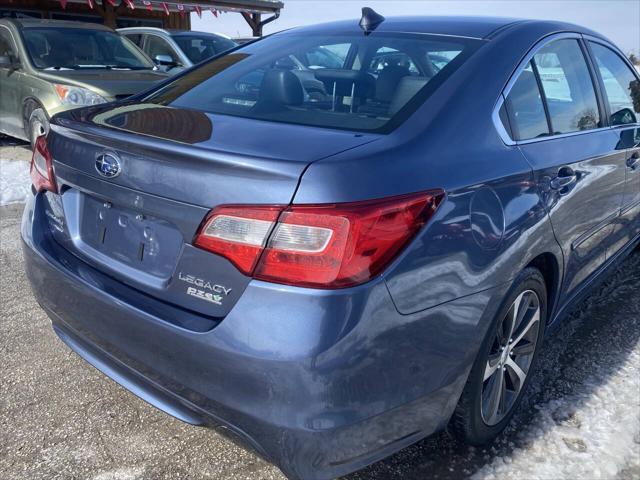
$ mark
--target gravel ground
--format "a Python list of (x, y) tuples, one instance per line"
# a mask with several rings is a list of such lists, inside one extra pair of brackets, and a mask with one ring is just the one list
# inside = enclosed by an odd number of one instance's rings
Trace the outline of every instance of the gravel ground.
[[(0, 208), (0, 479), (69, 479), (118, 480), (141, 479), (261, 479), (282, 478), (279, 470), (214, 431), (186, 425), (146, 404), (89, 366), (55, 338), (47, 318), (32, 297), (24, 272), (18, 232), (22, 203)], [(476, 449), (460, 444), (444, 433), (431, 437), (351, 476), (351, 480), (399, 478), (417, 479), (504, 478), (532, 479), (617, 478), (624, 480), (640, 478), (640, 278), (640, 251), (622, 263), (601, 288), (582, 304), (546, 342), (541, 361), (541, 371), (534, 377), (530, 392), (512, 427), (489, 449)], [(7, 147), (0, 147), (0, 159), (7, 160)]]

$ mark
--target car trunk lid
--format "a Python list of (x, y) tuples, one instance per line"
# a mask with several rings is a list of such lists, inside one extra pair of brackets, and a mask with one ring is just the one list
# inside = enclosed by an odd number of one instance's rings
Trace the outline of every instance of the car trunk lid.
[[(70, 112), (54, 118), (48, 140), (61, 196), (49, 196), (47, 217), (54, 236), (60, 244), (96, 268), (128, 285), (171, 304), (217, 318), (224, 317), (239, 298), (250, 279), (238, 271), (228, 260), (191, 245), (200, 224), (210, 209), (223, 204), (262, 204), (285, 205), (290, 203), (305, 167), (314, 161), (374, 140), (376, 136), (268, 123), (230, 117), (218, 117), (185, 110), (125, 105), (108, 107)], [(101, 162), (116, 162), (120, 171), (110, 176), (99, 172)]]

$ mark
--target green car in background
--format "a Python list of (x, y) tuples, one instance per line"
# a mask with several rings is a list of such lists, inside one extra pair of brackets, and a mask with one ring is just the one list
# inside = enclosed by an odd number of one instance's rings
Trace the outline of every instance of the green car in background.
[(87, 23), (30, 19), (0, 19), (0, 133), (30, 141), (32, 145), (38, 136), (47, 133), (49, 126), (49, 118), (58, 112), (86, 105), (93, 105), (123, 99), (148, 88), (154, 83), (168, 76), (159, 71), (152, 61), (130, 41), (105, 26)]

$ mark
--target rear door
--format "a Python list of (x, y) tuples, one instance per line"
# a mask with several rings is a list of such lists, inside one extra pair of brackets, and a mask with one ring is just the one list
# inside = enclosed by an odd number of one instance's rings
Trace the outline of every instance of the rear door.
[(605, 44), (594, 41), (588, 41), (591, 53), (598, 71), (605, 99), (605, 105), (610, 124), (615, 130), (618, 140), (617, 148), (625, 158), (626, 166), (626, 182), (620, 220), (616, 228), (616, 234), (619, 240), (614, 247), (612, 253), (623, 247), (640, 233), (640, 82), (635, 71), (616, 51)]
[(602, 114), (603, 106), (596, 87), (594, 73), (584, 53), (584, 45), (577, 36), (563, 35), (548, 42), (537, 50), (507, 96), (506, 105), (513, 133), (523, 153), (533, 167), (549, 213), (554, 232), (565, 254), (565, 276), (563, 280), (563, 294), (568, 297), (605, 262), (608, 247), (612, 241), (613, 226), (620, 212), (625, 185), (626, 172), (625, 157), (616, 150), (618, 135), (606, 127), (606, 119)]

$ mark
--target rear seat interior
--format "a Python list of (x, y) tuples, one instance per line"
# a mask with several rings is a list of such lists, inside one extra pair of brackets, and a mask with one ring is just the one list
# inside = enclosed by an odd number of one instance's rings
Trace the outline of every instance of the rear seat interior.
[(327, 94), (333, 100), (334, 91), (336, 99), (335, 104), (331, 106), (333, 111), (347, 111), (373, 117), (391, 117), (396, 113), (422, 88), (428, 83), (429, 77), (411, 75), (407, 67), (391, 65), (383, 69), (376, 78), (365, 72), (345, 70), (331, 70), (325, 69), (315, 72), (315, 76), (324, 83)]
[(254, 110), (261, 112), (274, 112), (285, 109), (290, 110), (309, 109), (340, 113), (352, 113), (364, 116), (388, 118), (394, 115), (421, 89), (428, 83), (429, 77), (411, 75), (406, 67), (390, 66), (382, 70), (377, 78), (366, 72), (354, 70), (323, 69), (314, 72), (315, 78), (324, 84), (326, 95), (324, 101), (305, 102), (305, 91), (299, 77), (289, 70), (279, 69), (268, 69), (262, 78)]

